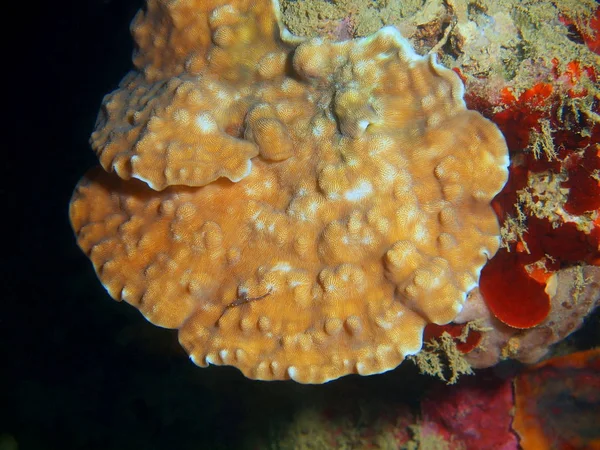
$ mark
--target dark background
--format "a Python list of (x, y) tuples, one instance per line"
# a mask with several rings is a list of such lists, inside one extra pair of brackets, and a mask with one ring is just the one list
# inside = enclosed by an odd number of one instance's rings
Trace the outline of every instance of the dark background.
[(304, 386), (289, 382), (258, 382), (245, 379), (236, 369), (220, 367), (198, 368), (191, 363), (177, 342), (176, 332), (151, 326), (130, 306), (112, 301), (99, 283), (88, 260), (78, 248), (68, 221), (68, 204), (74, 186), (87, 169), (98, 163), (87, 142), (103, 96), (114, 88), (130, 68), (133, 44), (127, 27), (143, 0), (85, 0), (22, 5), (20, 12), (4, 12), (4, 29), (18, 28), (3, 39), (4, 136), (0, 166), (0, 216), (2, 224), (0, 284), (0, 450), (26, 449), (201, 449), (276, 448), (277, 431), (308, 404), (328, 405), (357, 418), (368, 403), (409, 403), (416, 411), (421, 393), (436, 380), (418, 376), (413, 364), (404, 364), (396, 370), (377, 377), (347, 377), (323, 386)]

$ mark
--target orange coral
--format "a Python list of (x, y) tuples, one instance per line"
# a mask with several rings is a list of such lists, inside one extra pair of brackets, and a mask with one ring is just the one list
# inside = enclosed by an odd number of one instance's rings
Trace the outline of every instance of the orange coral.
[(441, 324), (451, 321), (461, 309), (467, 292), (476, 285), (481, 268), (499, 245), (499, 225), (489, 202), (506, 182), (508, 157), (505, 141), (495, 125), (464, 106), (462, 85), (455, 73), (438, 65), (433, 58), (417, 56), (394, 28), (385, 28), (368, 38), (338, 43), (292, 37), (279, 23), (277, 3), (264, 0), (235, 2), (190, 0), (174, 2), (150, 0), (146, 12), (138, 15), (132, 28), (139, 47), (135, 62), (138, 69), (126, 77), (118, 90), (106, 97), (92, 143), (106, 171), (92, 170), (78, 185), (71, 203), (71, 221), (81, 247), (90, 257), (103, 284), (112, 296), (135, 305), (152, 323), (180, 329), (180, 340), (197, 365), (224, 364), (237, 366), (248, 378), (293, 380), (317, 384), (349, 373), (372, 374), (390, 369), (421, 348), (423, 327), (429, 322)]

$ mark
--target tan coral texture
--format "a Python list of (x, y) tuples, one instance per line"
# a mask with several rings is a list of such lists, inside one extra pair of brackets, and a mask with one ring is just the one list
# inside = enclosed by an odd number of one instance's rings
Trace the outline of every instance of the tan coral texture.
[(506, 181), (508, 157), (504, 138), (493, 124), (464, 106), (462, 83), (453, 72), (438, 65), (433, 58), (417, 56), (395, 28), (388, 27), (367, 38), (337, 43), (295, 38), (280, 25), (278, 4), (266, 1), (149, 0), (146, 11), (138, 14), (132, 28), (139, 47), (134, 59), (137, 69), (125, 77), (118, 90), (105, 97), (92, 142), (104, 169), (93, 170), (78, 184), (71, 203), (71, 220), (79, 242), (112, 297), (133, 304), (154, 324), (179, 329), (180, 341), (196, 364), (234, 365), (251, 379), (292, 379), (304, 383), (321, 383), (350, 373), (369, 374), (387, 371), (421, 348), (423, 327), (430, 322), (441, 324), (451, 321), (461, 309), (467, 292), (477, 284), (480, 269), (499, 246), (499, 227), (489, 202)]

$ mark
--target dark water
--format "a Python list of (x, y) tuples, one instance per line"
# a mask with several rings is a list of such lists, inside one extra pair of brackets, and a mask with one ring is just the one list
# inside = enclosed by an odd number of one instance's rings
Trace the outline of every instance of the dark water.
[[(0, 449), (14, 448), (14, 440), (20, 449), (201, 449), (278, 448), (278, 435), (304, 408), (314, 407), (345, 418), (358, 427), (368, 426), (378, 410), (404, 405), (417, 412), (421, 395), (436, 381), (419, 375), (412, 364), (403, 364), (399, 369), (377, 377), (348, 377), (324, 386), (304, 386), (289, 382), (264, 383), (247, 380), (236, 370), (228, 368), (196, 368), (177, 344), (176, 333), (151, 326), (132, 307), (112, 301), (96, 279), (90, 263), (76, 246), (67, 218), (68, 200), (79, 177), (97, 162), (87, 142), (103, 95), (113, 89), (131, 65), (132, 42), (127, 28), (142, 0), (98, 0), (24, 5), (21, 13), (5, 17), (5, 26), (16, 25), (22, 34), (11, 34), (5, 56), (4, 111), (10, 115), (3, 142), (0, 183), (2, 234), (0, 329), (0, 433)], [(510, 377), (516, 368), (505, 364), (497, 374)], [(592, 329), (580, 334), (583, 341), (599, 338)]]

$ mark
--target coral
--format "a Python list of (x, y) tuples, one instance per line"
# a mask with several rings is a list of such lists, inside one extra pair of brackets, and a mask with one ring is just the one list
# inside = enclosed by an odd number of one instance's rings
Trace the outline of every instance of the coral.
[[(105, 98), (91, 142), (104, 169), (113, 171), (123, 179), (138, 178), (154, 189), (161, 190), (171, 185), (202, 186), (222, 177), (237, 181), (250, 174), (250, 159), (259, 154), (267, 160), (278, 161), (290, 157), (290, 145), (288, 132), (277, 113), (258, 101), (253, 86), (262, 80), (280, 76), (285, 60), (285, 49), (269, 37), (277, 30), (269, 2), (259, 2), (241, 17), (236, 17), (237, 10), (219, 1), (178, 3), (165, 10), (162, 1), (150, 1), (146, 11), (139, 12), (131, 27), (138, 46), (134, 61), (139, 70), (130, 73), (121, 83), (121, 87)], [(277, 93), (289, 101), (288, 108), (301, 101), (290, 85), (291, 91)], [(249, 7), (247, 1), (240, 4), (241, 11)], [(276, 93), (263, 92), (263, 98)], [(252, 137), (244, 140), (243, 132)], [(217, 45), (210, 45), (212, 37)], [(253, 108), (252, 117), (247, 113)]]
[(349, 373), (372, 374), (390, 369), (420, 350), (425, 323), (449, 323), (462, 308), (467, 292), (475, 286), (482, 266), (498, 247), (499, 226), (490, 202), (506, 181), (508, 160), (505, 142), (496, 126), (464, 106), (462, 85), (455, 73), (437, 64), (434, 57), (419, 57), (395, 28), (384, 28), (370, 37), (337, 43), (296, 38), (280, 25), (276, 1), (166, 1), (149, 0), (147, 9), (135, 18), (132, 28), (138, 47), (134, 60), (137, 69), (124, 78), (118, 90), (106, 97), (91, 142), (105, 170), (92, 170), (76, 187), (69, 214), (80, 246), (91, 259), (99, 277), (112, 297), (134, 304), (152, 323), (179, 329), (180, 341), (197, 365), (224, 364), (237, 366), (247, 377), (269, 380), (290, 378), (303, 383), (320, 383)]
[(529, 367), (514, 380), (515, 400), (515, 415), (513, 427), (519, 436), (520, 447), (524, 450), (535, 450), (545, 448), (562, 449), (600, 449), (600, 430), (598, 426), (600, 422), (600, 349), (595, 349), (549, 360), (534, 366)]

